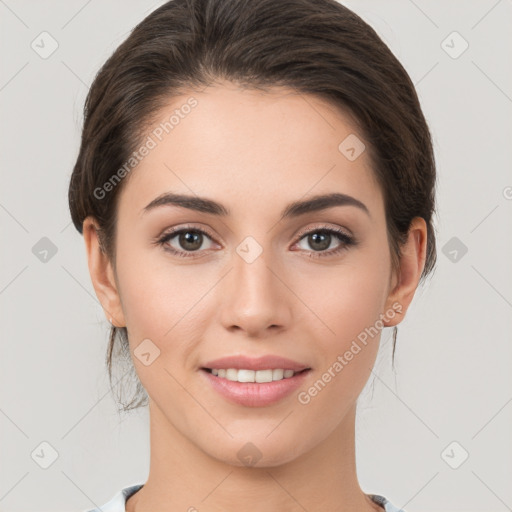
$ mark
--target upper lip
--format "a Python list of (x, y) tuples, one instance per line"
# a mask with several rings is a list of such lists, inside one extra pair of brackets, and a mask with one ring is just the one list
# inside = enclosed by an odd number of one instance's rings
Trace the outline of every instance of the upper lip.
[(221, 358), (206, 362), (202, 368), (217, 369), (227, 369), (231, 368), (238, 369), (262, 370), (269, 369), (288, 369), (297, 372), (311, 368), (306, 365), (300, 363), (286, 358), (275, 355), (266, 355), (255, 358), (242, 355), (235, 355)]

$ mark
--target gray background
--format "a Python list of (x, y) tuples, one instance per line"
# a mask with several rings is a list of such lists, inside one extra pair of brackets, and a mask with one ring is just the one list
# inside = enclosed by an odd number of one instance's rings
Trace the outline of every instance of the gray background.
[[(344, 2), (374, 27), (404, 65), (415, 84), (434, 138), (439, 177), (437, 230), (439, 261), (433, 279), (418, 290), (405, 320), (399, 326), (395, 373), (391, 367), (392, 329), (384, 329), (374, 374), (362, 394), (357, 427), (358, 474), (363, 491), (383, 494), (408, 512), (439, 511), (512, 511), (512, 371), (512, 285), (512, 183), (511, 160), (512, 66), (510, 38), (512, 7), (511, 1), (356, 1)], [(82, 118), (81, 111), (88, 87), (102, 63), (140, 20), (161, 3), (149, 0), (29, 1), (0, 0), (1, 45), (0, 94), (1, 118), (1, 160), (0, 227), (1, 231), (0, 302), (2, 349), (0, 360), (0, 511), (81, 511), (107, 502), (120, 488), (146, 479), (149, 466), (148, 411), (138, 411), (120, 420), (110, 392), (104, 362), (109, 327), (90, 282), (83, 240), (71, 224), (67, 202), (68, 179), (77, 154)], [(45, 60), (30, 45), (45, 30), (58, 42), (58, 49)], [(49, 245), (48, 238), (58, 251), (41, 260), (40, 249)], [(40, 465), (51, 462), (52, 448), (42, 442), (50, 443), (58, 458), (45, 470)], [(470, 46), (459, 56), (464, 41)], [(470, 456), (459, 466), (465, 452)]]

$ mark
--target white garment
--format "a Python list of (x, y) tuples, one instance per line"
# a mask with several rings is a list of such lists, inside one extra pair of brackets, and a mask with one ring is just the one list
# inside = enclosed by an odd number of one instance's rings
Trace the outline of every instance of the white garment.
[[(125, 504), (128, 498), (140, 489), (144, 484), (139, 483), (124, 488), (120, 491), (109, 501), (104, 505), (99, 508), (85, 511), (83, 512), (126, 512)], [(370, 498), (378, 504), (385, 506), (385, 512), (407, 512), (404, 510), (398, 508), (381, 495), (369, 494)]]

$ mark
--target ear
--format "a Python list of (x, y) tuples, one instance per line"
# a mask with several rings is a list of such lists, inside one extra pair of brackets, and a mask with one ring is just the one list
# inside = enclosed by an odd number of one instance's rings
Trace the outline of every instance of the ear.
[(97, 296), (102, 306), (107, 319), (112, 318), (112, 324), (117, 327), (121, 327), (125, 326), (125, 320), (116, 283), (112, 264), (110, 260), (101, 248), (98, 232), (99, 227), (97, 222), (92, 216), (88, 216), (83, 223), (83, 234), (86, 247), (90, 275)]
[(400, 272), (399, 281), (395, 271), (393, 275), (391, 289), (386, 300), (386, 307), (385, 311), (393, 310), (397, 313), (390, 319), (384, 320), (384, 326), (389, 327), (394, 326), (400, 323), (403, 319), (416, 291), (425, 263), (426, 256), (427, 236), (427, 228), (425, 220), (420, 217), (415, 217), (411, 222), (408, 234), (408, 239), (401, 252)]

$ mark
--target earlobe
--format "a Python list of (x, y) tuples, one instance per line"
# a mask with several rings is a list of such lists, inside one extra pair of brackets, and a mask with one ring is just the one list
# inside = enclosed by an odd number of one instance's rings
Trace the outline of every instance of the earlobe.
[(400, 278), (399, 283), (395, 284), (387, 298), (385, 311), (392, 309), (398, 313), (384, 323), (386, 327), (398, 325), (404, 318), (407, 310), (415, 294), (425, 264), (426, 256), (427, 234), (427, 228), (425, 220), (420, 217), (415, 217), (411, 222), (408, 235), (408, 240), (401, 250), (400, 269)]
[(88, 266), (92, 283), (99, 301), (109, 322), (117, 327), (121, 327), (125, 325), (125, 321), (120, 299), (114, 277), (114, 273), (111, 262), (106, 253), (102, 251), (98, 231), (99, 227), (97, 222), (93, 217), (89, 216), (83, 221), (83, 234), (88, 262)]

